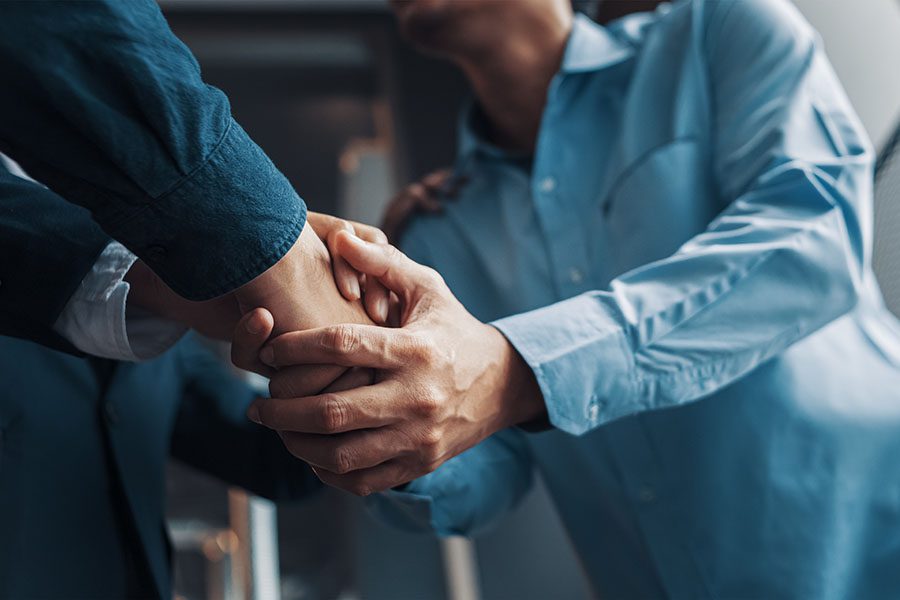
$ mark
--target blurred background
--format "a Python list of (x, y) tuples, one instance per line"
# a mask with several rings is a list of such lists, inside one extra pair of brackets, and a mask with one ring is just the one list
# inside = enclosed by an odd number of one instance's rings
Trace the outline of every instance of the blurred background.
[[(201, 64), (206, 80), (229, 94), (236, 117), (294, 184), (312, 209), (376, 224), (386, 203), (397, 188), (453, 161), (457, 107), (467, 92), (463, 80), (450, 66), (421, 57), (401, 43), (384, 0), (161, 0), (161, 4), (176, 34), (192, 49)], [(358, 498), (328, 490), (301, 504), (277, 507), (229, 489), (174, 463), (169, 476), (170, 523), (176, 548), (176, 592), (182, 598), (386, 599), (425, 598), (585, 598), (589, 596), (574, 556), (540, 485), (523, 505), (491, 532), (471, 543), (460, 540), (442, 541), (390, 531), (369, 518)], [(822, 35), (829, 55), (881, 156), (876, 209), (876, 267), (890, 307), (900, 315), (900, 159), (892, 160), (900, 111), (900, 4), (895, 0), (795, 0), (797, 4)]]

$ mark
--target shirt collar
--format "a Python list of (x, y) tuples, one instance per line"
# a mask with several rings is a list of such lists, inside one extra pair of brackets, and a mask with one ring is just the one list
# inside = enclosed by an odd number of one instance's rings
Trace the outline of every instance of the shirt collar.
[[(579, 13), (575, 17), (572, 30), (569, 36), (559, 74), (564, 75), (597, 71), (616, 65), (630, 58), (634, 53), (634, 47), (605, 28)], [(473, 100), (469, 100), (462, 109), (458, 125), (458, 157), (465, 162), (474, 152), (479, 151), (489, 156), (511, 158), (508, 153), (487, 141), (477, 103)]]
[(567, 74), (594, 71), (600, 70), (622, 62), (632, 56), (634, 52), (633, 46), (614, 35), (606, 28), (598, 24), (581, 14), (576, 14), (564, 55), (560, 73)]

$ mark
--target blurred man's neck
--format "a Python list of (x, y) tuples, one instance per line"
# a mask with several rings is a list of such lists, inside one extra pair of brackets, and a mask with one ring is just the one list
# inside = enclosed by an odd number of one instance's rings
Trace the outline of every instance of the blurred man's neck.
[(478, 101), (489, 123), (492, 142), (505, 149), (520, 152), (533, 152), (539, 130), (549, 84), (560, 67), (572, 24), (572, 13), (559, 11), (544, 15), (540, 18), (515, 20), (497, 25), (489, 42), (477, 52), (457, 60), (472, 85)]

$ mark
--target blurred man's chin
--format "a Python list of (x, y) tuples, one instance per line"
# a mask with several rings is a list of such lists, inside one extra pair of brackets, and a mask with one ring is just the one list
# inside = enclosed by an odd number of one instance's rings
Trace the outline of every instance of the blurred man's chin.
[(452, 6), (441, 0), (391, 0), (391, 4), (398, 22), (399, 29), (403, 37), (422, 51), (431, 54), (446, 54), (449, 49), (452, 36), (451, 13)]

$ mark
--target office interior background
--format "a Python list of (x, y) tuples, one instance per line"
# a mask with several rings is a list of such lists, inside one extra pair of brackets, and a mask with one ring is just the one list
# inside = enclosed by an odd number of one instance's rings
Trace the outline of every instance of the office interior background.
[[(235, 116), (295, 185), (312, 209), (375, 224), (391, 195), (407, 183), (451, 162), (455, 151), (456, 111), (467, 90), (461, 76), (446, 64), (420, 57), (400, 41), (385, 0), (165, 0), (161, 3), (175, 33), (195, 52), (207, 80), (230, 95)], [(172, 463), (169, 481), (170, 526), (176, 546), (176, 594), (183, 598), (386, 599), (421, 598), (588, 598), (589, 592), (551, 506), (540, 486), (518, 510), (490, 532), (472, 542), (408, 535), (388, 529), (368, 516), (361, 500), (331, 489), (307, 501), (275, 508)], [(875, 145), (883, 155), (877, 193), (875, 263), (889, 306), (900, 315), (900, 158), (889, 160), (900, 118), (900, 2), (894, 0), (794, 0), (821, 34), (829, 55)]]

